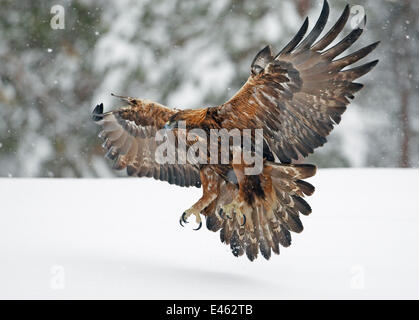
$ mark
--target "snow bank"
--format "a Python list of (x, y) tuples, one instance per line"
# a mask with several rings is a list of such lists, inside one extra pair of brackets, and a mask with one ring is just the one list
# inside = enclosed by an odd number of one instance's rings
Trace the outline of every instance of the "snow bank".
[(220, 243), (219, 235), (203, 228), (197, 232), (191, 230), (195, 225), (193, 220), (183, 229), (178, 223), (179, 215), (200, 197), (201, 190), (176, 187), (149, 179), (103, 179), (99, 180), (45, 179), (0, 179), (1, 208), (0, 217), (0, 298), (160, 298), (199, 299), (210, 298), (228, 299), (361, 298), (419, 298), (419, 215), (418, 190), (419, 170), (379, 169), (334, 169), (320, 171), (311, 181), (317, 188), (316, 193), (308, 200), (314, 210), (311, 216), (302, 218), (305, 228), (302, 234), (293, 234), (293, 245), (267, 261), (260, 257), (253, 264), (244, 257), (235, 258), (226, 245)]

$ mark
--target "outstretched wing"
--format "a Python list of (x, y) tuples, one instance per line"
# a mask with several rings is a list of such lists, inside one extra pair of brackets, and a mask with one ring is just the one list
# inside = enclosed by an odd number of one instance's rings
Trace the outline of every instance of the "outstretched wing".
[(169, 109), (157, 104), (142, 104), (137, 99), (127, 98), (130, 106), (113, 111), (103, 113), (103, 104), (97, 105), (93, 112), (93, 120), (102, 126), (102, 130), (98, 136), (104, 139), (103, 147), (107, 150), (106, 157), (113, 160), (113, 169), (121, 170), (126, 168), (129, 176), (150, 177), (184, 187), (194, 186), (199, 188), (201, 185), (200, 175), (198, 167), (191, 164), (159, 164), (155, 158), (155, 153), (158, 146), (155, 137), (157, 130), (162, 129), (168, 120), (176, 111)]
[(222, 126), (227, 129), (237, 128), (242, 129), (263, 129), (265, 140), (271, 150), (282, 162), (289, 163), (293, 159), (298, 159), (298, 153), (305, 157), (326, 142), (326, 137), (340, 120), (354, 94), (364, 86), (353, 81), (370, 71), (377, 64), (378, 60), (350, 69), (344, 69), (367, 55), (377, 46), (379, 42), (370, 45), (341, 59), (334, 59), (346, 50), (359, 38), (363, 30), (359, 28), (355, 29), (341, 41), (332, 47), (325, 50), (341, 32), (347, 22), (350, 10), (348, 5), (336, 23), (326, 35), (315, 43), (325, 26), (328, 18), (329, 8), (327, 1), (325, 2), (319, 19), (311, 32), (304, 39), (308, 26), (308, 17), (296, 35), (282, 51), (274, 56), (269, 45), (259, 52), (251, 65), (251, 75), (238, 93), (227, 102), (217, 107), (216, 112), (222, 120)]

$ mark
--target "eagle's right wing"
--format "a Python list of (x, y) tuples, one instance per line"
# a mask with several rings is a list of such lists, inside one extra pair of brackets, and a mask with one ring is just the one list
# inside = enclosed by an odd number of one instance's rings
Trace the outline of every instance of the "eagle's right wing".
[(198, 167), (189, 163), (183, 164), (161, 164), (156, 161), (155, 155), (158, 145), (156, 141), (156, 132), (164, 127), (170, 116), (177, 112), (157, 104), (142, 104), (138, 99), (126, 98), (131, 106), (112, 111), (103, 113), (103, 104), (97, 105), (93, 112), (93, 120), (102, 126), (102, 130), (98, 136), (104, 139), (103, 147), (107, 150), (106, 157), (114, 161), (113, 168), (118, 170), (127, 169), (127, 174), (131, 176), (146, 177), (150, 177), (184, 187), (194, 186), (199, 188), (201, 185), (200, 172)]
[(221, 125), (229, 131), (233, 128), (244, 129), (263, 129), (264, 138), (270, 150), (282, 162), (289, 163), (293, 159), (297, 160), (300, 154), (305, 157), (312, 153), (314, 149), (324, 144), (334, 125), (339, 123), (342, 115), (350, 101), (363, 85), (354, 81), (367, 73), (377, 64), (377, 60), (352, 68), (353, 64), (365, 57), (376, 48), (379, 41), (341, 58), (336, 58), (353, 44), (364, 31), (360, 28), (356, 28), (334, 46), (328, 47), (342, 31), (350, 15), (350, 6), (346, 7), (342, 15), (326, 35), (316, 42), (325, 27), (329, 13), (329, 4), (325, 0), (320, 17), (311, 32), (305, 37), (308, 27), (307, 18), (300, 30), (284, 49), (274, 56), (269, 45), (259, 52), (252, 63), (250, 76), (242, 88), (228, 101), (215, 109), (216, 115), (222, 120)]

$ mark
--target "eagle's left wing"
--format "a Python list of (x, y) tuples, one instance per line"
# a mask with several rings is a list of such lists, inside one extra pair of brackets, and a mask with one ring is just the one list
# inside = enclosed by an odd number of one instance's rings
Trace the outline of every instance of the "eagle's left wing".
[(93, 112), (93, 120), (103, 127), (99, 136), (104, 139), (103, 147), (107, 150), (106, 157), (113, 160), (113, 169), (121, 170), (127, 168), (127, 175), (142, 177), (152, 177), (158, 180), (164, 181), (184, 187), (194, 186), (199, 188), (201, 184), (200, 174), (198, 166), (189, 163), (181, 164), (175, 163), (171, 164), (169, 163), (161, 164), (156, 161), (156, 151), (158, 147), (156, 140), (156, 132), (164, 127), (164, 125), (176, 111), (165, 107), (156, 103), (143, 103), (139, 100), (132, 98), (123, 98), (128, 102), (130, 106), (103, 113), (103, 104), (97, 105)]
[(331, 131), (334, 125), (340, 122), (341, 116), (354, 93), (361, 89), (364, 85), (352, 82), (368, 72), (377, 64), (378, 60), (350, 69), (342, 70), (369, 54), (378, 44), (378, 42), (340, 59), (334, 59), (347, 49), (359, 38), (363, 30), (359, 28), (355, 29), (341, 41), (329, 49), (324, 50), (341, 32), (348, 19), (350, 10), (348, 5), (338, 21), (325, 36), (315, 43), (325, 26), (328, 18), (329, 6), (325, 0), (320, 17), (312, 31), (304, 38), (308, 25), (307, 18), (297, 34), (281, 52), (274, 57), (269, 46), (259, 51), (252, 64), (250, 77), (238, 93), (227, 102), (213, 110), (222, 121), (222, 126), (227, 129), (263, 129), (264, 138), (270, 149), (282, 162), (289, 163), (293, 159), (298, 159), (298, 152), (304, 157), (313, 152), (315, 148), (323, 145), (326, 141), (326, 137)]

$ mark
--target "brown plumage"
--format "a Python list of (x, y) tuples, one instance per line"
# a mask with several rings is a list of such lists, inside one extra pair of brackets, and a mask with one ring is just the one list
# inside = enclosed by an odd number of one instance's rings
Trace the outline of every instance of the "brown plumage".
[[(205, 215), (208, 229), (214, 231), (220, 230), (221, 241), (230, 246), (234, 255), (239, 256), (245, 253), (250, 260), (256, 259), (259, 251), (268, 260), (272, 251), (279, 255), (279, 245), (286, 247), (291, 244), (291, 232), (300, 233), (303, 229), (299, 214), (306, 215), (311, 214), (311, 208), (303, 198), (314, 193), (314, 187), (303, 180), (315, 175), (316, 167), (312, 165), (292, 164), (293, 160), (307, 156), (326, 142), (326, 137), (340, 120), (350, 100), (364, 86), (354, 81), (368, 72), (377, 64), (377, 60), (352, 68), (348, 67), (363, 58), (376, 48), (378, 41), (343, 58), (335, 59), (353, 44), (362, 34), (362, 29), (355, 29), (335, 45), (330, 46), (343, 29), (348, 19), (350, 10), (348, 5), (334, 26), (318, 41), (328, 19), (329, 9), (328, 2), (324, 1), (323, 9), (315, 26), (307, 36), (308, 18), (295, 36), (278, 54), (274, 55), (270, 46), (263, 48), (256, 56), (251, 65), (251, 73), (246, 83), (228, 102), (216, 107), (185, 110), (170, 109), (154, 102), (142, 99), (122, 97), (129, 105), (116, 111), (103, 113), (103, 105), (98, 105), (93, 112), (93, 119), (103, 126), (103, 130), (100, 135), (105, 141), (106, 156), (114, 161), (114, 169), (126, 169), (129, 176), (150, 177), (181, 186), (203, 186), (203, 197), (181, 216), (181, 225), (192, 213), (201, 224), (200, 214)], [(246, 164), (236, 164), (231, 161), (227, 164), (203, 164), (189, 163), (159, 164), (154, 157), (158, 144), (155, 139), (156, 132), (166, 126), (178, 137), (180, 132), (175, 125), (180, 121), (186, 121), (186, 132), (199, 127), (208, 133), (212, 129), (238, 129), (241, 135), (244, 129), (262, 129), (264, 142), (263, 155), (263, 171), (257, 175), (244, 175)]]

